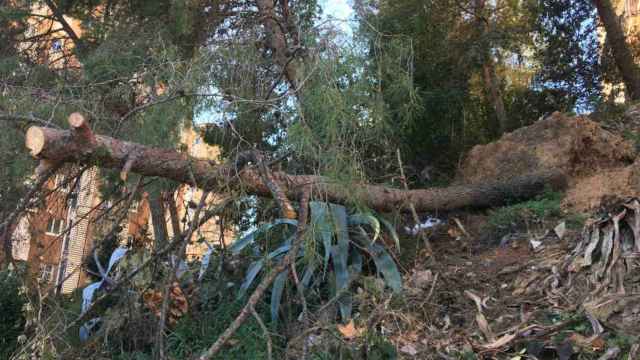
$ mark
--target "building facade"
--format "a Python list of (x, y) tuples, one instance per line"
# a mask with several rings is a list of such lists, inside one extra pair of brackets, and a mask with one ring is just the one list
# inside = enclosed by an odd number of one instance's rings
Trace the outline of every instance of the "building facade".
[[(138, 200), (134, 200), (128, 209), (121, 209), (112, 201), (105, 201), (100, 191), (100, 170), (94, 167), (81, 172), (75, 167), (64, 167), (45, 184), (45, 195), (40, 205), (28, 211), (20, 220), (14, 233), (12, 250), (14, 259), (27, 262), (33, 274), (44, 284), (56, 287), (57, 292), (70, 293), (87, 283), (86, 261), (107, 234), (116, 229), (119, 243), (124, 246), (143, 246), (151, 249), (155, 238), (147, 193), (141, 193)], [(234, 235), (230, 230), (222, 231), (219, 218), (213, 217), (193, 233), (186, 251), (187, 260), (198, 260), (212, 246), (222, 241), (229, 243)], [(202, 190), (186, 185), (180, 185), (173, 194), (183, 231), (194, 217), (195, 207), (203, 194)], [(216, 160), (219, 153), (218, 149), (203, 142), (196, 129), (186, 128), (182, 131), (181, 141), (192, 156)], [(174, 235), (169, 211), (165, 210), (164, 218), (169, 238)], [(207, 205), (214, 205), (220, 199), (214, 194), (207, 199)]]
[[(142, 193), (129, 209), (120, 209), (110, 201), (106, 201), (100, 192), (101, 178), (99, 168), (80, 169), (70, 166), (62, 169), (45, 184), (45, 195), (39, 205), (31, 209), (20, 219), (12, 237), (12, 254), (14, 259), (28, 262), (30, 271), (45, 285), (55, 287), (60, 293), (70, 293), (79, 287), (83, 287), (88, 280), (86, 261), (103, 238), (116, 227), (121, 230), (116, 234), (121, 245), (130, 245), (142, 242), (144, 246), (150, 246), (154, 237), (147, 194)], [(43, 40), (20, 50), (30, 53), (39, 63), (54, 69), (71, 69), (82, 67), (73, 54), (74, 42), (64, 35), (63, 25), (52, 19), (50, 9), (46, 7), (33, 7), (26, 36), (39, 37)], [(209, 249), (209, 242), (232, 237), (231, 233), (225, 232), (221, 233), (218, 219), (212, 218), (193, 235), (187, 250), (187, 259), (197, 259)], [(191, 155), (216, 161), (219, 155), (218, 149), (203, 142), (197, 129), (187, 125), (181, 131), (180, 142)], [(193, 216), (193, 203), (198, 202), (203, 193), (199, 190), (182, 184), (173, 194), (179, 216), (185, 225)], [(81, 22), (66, 16), (64, 18), (78, 37), (82, 36)], [(168, 211), (164, 215), (169, 237), (174, 236)], [(152, 90), (160, 95), (164, 89), (141, 89), (143, 93)], [(218, 199), (211, 194), (207, 204), (214, 204)], [(101, 8), (97, 6), (95, 15), (100, 16)]]

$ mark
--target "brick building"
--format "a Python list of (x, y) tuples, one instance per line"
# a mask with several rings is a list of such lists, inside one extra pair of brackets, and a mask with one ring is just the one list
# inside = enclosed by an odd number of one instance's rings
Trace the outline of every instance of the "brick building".
[[(91, 256), (95, 245), (117, 225), (121, 228), (117, 238), (122, 245), (128, 245), (137, 240), (146, 239), (145, 246), (152, 247), (154, 236), (147, 193), (141, 194), (140, 200), (134, 201), (129, 209), (119, 209), (117, 204), (103, 200), (100, 191), (100, 171), (96, 168), (87, 169), (78, 177), (79, 169), (72, 167), (64, 167), (45, 184), (46, 195), (39, 206), (28, 211), (20, 220), (13, 237), (13, 259), (26, 261), (42, 282), (54, 286), (62, 293), (70, 293), (87, 282), (87, 274), (83, 266), (87, 256)], [(221, 239), (219, 220), (213, 217), (195, 232), (187, 249), (187, 259), (192, 260), (200, 258), (209, 247)], [(194, 210), (190, 204), (198, 203), (203, 191), (187, 185), (181, 185), (174, 194), (179, 217), (183, 225), (191, 220)], [(192, 156), (208, 158), (214, 160), (218, 158), (218, 149), (204, 143), (196, 131), (186, 127), (182, 132), (181, 140)], [(168, 235), (173, 236), (169, 212), (165, 210), (165, 219)], [(225, 241), (231, 241), (233, 234), (229, 231), (225, 231), (224, 236)], [(211, 194), (208, 203), (216, 203), (217, 197)], [(115, 222), (123, 218), (122, 211), (127, 211), (120, 225)], [(206, 238), (206, 242), (199, 241)]]
[[(12, 250), (14, 259), (27, 262), (31, 271), (39, 277), (41, 282), (56, 287), (58, 292), (69, 293), (85, 284), (88, 276), (83, 265), (87, 256), (91, 256), (95, 245), (116, 225), (123, 229), (117, 235), (121, 244), (129, 244), (139, 238), (154, 239), (147, 194), (143, 194), (129, 209), (118, 210), (116, 205), (112, 211), (106, 212), (114, 205), (104, 200), (100, 193), (100, 170), (96, 168), (87, 169), (78, 177), (79, 168), (65, 167), (49, 180), (45, 186), (47, 194), (39, 206), (30, 210), (20, 219), (12, 238), (13, 245)], [(29, 21), (30, 26), (26, 35), (32, 37), (44, 36), (37, 46), (21, 49), (32, 54), (37, 61), (51, 68), (71, 69), (82, 66), (73, 55), (73, 41), (64, 36), (63, 25), (49, 18), (50, 10), (46, 7), (32, 8), (33, 17)], [(218, 149), (203, 143), (197, 129), (185, 126), (181, 131), (180, 142), (192, 156), (216, 160), (219, 154)], [(205, 238), (210, 242), (217, 241), (221, 238), (217, 219), (213, 218), (195, 233), (187, 249), (187, 259), (197, 259), (207, 250), (209, 245), (195, 240)], [(190, 203), (197, 202), (202, 194), (200, 190), (183, 185), (174, 193), (179, 216), (186, 223), (194, 213)], [(65, 16), (64, 18), (78, 37), (82, 37), (82, 29), (78, 20)], [(165, 217), (169, 237), (174, 234), (167, 211)], [(127, 211), (121, 224), (115, 224), (123, 214), (117, 211)], [(98, 6), (95, 11), (98, 17), (101, 10)], [(217, 201), (214, 195), (209, 202)], [(159, 94), (164, 89), (155, 89)], [(232, 237), (228, 232), (227, 239)]]

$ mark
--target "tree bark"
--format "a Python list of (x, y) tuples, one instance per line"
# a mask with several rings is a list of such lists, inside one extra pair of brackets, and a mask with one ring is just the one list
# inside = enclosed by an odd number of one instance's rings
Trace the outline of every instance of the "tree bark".
[(168, 238), (167, 223), (165, 217), (164, 195), (157, 191), (151, 193), (148, 198), (152, 224), (154, 232), (155, 248), (157, 250), (165, 246), (168, 242)]
[(292, 54), (287, 43), (287, 33), (283, 30), (286, 26), (285, 22), (278, 17), (274, 9), (275, 3), (273, 0), (256, 0), (256, 4), (267, 36), (266, 45), (272, 52), (274, 61), (281, 69), (292, 91), (297, 91), (299, 87), (299, 75), (298, 67), (294, 58), (296, 54)]
[(633, 56), (625, 38), (624, 31), (621, 25), (610, 0), (594, 0), (600, 19), (604, 26), (608, 42), (610, 44), (616, 64), (621, 74), (629, 97), (633, 100), (640, 100), (640, 70), (634, 60)]
[[(499, 80), (496, 71), (496, 65), (491, 52), (491, 48), (488, 47), (483, 50), (483, 62), (482, 66), (483, 80), (486, 94), (494, 108), (500, 133), (506, 132), (508, 125), (508, 120), (499, 84)], [(485, 16), (486, 4), (486, 0), (475, 0), (476, 26), (481, 39), (487, 36), (489, 29), (489, 17)]]
[(499, 80), (495, 68), (494, 62), (490, 55), (489, 56), (483, 65), (483, 75), (486, 92), (492, 102), (498, 122), (500, 134), (508, 131), (508, 120), (501, 92), (499, 86)]
[[(251, 194), (270, 197), (272, 193), (268, 185), (264, 183), (257, 168), (248, 166), (238, 171), (235, 165), (218, 165), (209, 160), (194, 158), (172, 149), (155, 148), (95, 134), (95, 144), (80, 141), (69, 131), (34, 126), (28, 129), (25, 141), (33, 156), (55, 163), (69, 162), (90, 164), (106, 168), (121, 169), (132, 157), (136, 160), (130, 164), (131, 171), (146, 176), (158, 176), (216, 192), (231, 186)], [(318, 196), (335, 203), (364, 205), (379, 211), (408, 210), (410, 202), (414, 204), (417, 211), (450, 210), (469, 207), (480, 208), (502, 205), (514, 199), (525, 199), (542, 193), (547, 185), (559, 190), (566, 186), (565, 176), (557, 170), (520, 176), (505, 182), (488, 181), (484, 184), (413, 190), (405, 190), (363, 183), (341, 184), (321, 176), (309, 175), (292, 175), (281, 172), (272, 172), (273, 180), (290, 200), (299, 199), (305, 187), (311, 185)]]

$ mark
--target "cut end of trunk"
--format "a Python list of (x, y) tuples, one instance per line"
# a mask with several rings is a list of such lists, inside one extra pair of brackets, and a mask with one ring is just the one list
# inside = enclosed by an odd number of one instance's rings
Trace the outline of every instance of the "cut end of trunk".
[(85, 117), (81, 114), (76, 112), (71, 114), (68, 118), (68, 122), (72, 129), (72, 134), (77, 140), (86, 144), (90, 144), (94, 145), (96, 140), (94, 135), (89, 125), (89, 121), (85, 119)]
[(75, 113), (70, 114), (68, 118), (68, 122), (71, 127), (76, 129), (80, 128), (85, 127), (87, 123), (83, 115), (77, 112), (73, 112)]
[(36, 126), (32, 126), (27, 130), (25, 142), (26, 147), (30, 150), (31, 155), (35, 157), (39, 155), (42, 151), (45, 145), (46, 137), (44, 131), (41, 127)]

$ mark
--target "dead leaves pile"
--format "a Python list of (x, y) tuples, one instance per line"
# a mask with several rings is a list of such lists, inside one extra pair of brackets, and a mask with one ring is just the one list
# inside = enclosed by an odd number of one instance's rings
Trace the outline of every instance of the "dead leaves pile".
[[(171, 327), (175, 325), (179, 319), (187, 313), (189, 308), (187, 299), (179, 284), (175, 281), (169, 291), (169, 305), (167, 311), (167, 324)], [(149, 308), (156, 317), (160, 318), (163, 301), (163, 291), (159, 290), (149, 290), (144, 293), (143, 298), (146, 307)]]

